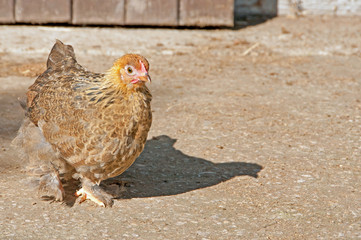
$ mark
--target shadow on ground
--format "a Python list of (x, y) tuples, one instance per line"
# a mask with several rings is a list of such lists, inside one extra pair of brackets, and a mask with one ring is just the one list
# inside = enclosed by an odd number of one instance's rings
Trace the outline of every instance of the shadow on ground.
[[(237, 176), (248, 176), (257, 178), (262, 166), (252, 163), (238, 162), (220, 163), (216, 164), (204, 159), (190, 156), (185, 154), (174, 148), (176, 140), (164, 135), (162, 135), (147, 141), (145, 148), (141, 155), (131, 167), (120, 176), (103, 181), (101, 185), (105, 190), (113, 195), (118, 199), (126, 199), (176, 195), (194, 190), (212, 186), (230, 179)], [(65, 201), (66, 205), (73, 206), (76, 200), (74, 194), (78, 187), (78, 182), (74, 180), (64, 185), (66, 194)]]
[(154, 138), (148, 141), (143, 152), (133, 165), (133, 166), (120, 176), (103, 182), (108, 188), (115, 184), (120, 185), (120, 183), (125, 181), (127, 186), (124, 191), (119, 194), (119, 198), (137, 198), (175, 195), (198, 189), (215, 185), (221, 182), (226, 181), (236, 176), (240, 176), (245, 175), (257, 178), (262, 166), (257, 164), (240, 162), (220, 163), (216, 164), (204, 159), (190, 156), (185, 154), (174, 148), (176, 140), (164, 135)]

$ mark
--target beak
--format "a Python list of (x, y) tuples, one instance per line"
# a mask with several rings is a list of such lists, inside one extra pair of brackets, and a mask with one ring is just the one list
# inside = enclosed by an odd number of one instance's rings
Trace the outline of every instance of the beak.
[(151, 82), (151, 78), (148, 73), (143, 73), (145, 74), (139, 75), (138, 79), (141, 81), (146, 82)]

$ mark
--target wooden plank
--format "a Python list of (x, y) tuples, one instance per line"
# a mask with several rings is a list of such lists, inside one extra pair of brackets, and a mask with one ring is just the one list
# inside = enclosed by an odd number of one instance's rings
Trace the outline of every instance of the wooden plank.
[(180, 0), (180, 7), (179, 24), (185, 26), (202, 26), (200, 27), (209, 26), (234, 26), (234, 0)]
[(308, 15), (306, 14), (315, 15), (361, 15), (361, 1), (349, 0), (328, 0), (324, 1), (314, 0), (278, 0), (278, 11), (279, 15), (292, 15), (296, 13), (303, 14)]
[(124, 6), (125, 0), (105, 0), (107, 1), (101, 0), (73, 0), (73, 11), (72, 24), (94, 24), (117, 25), (124, 25)]
[(178, 23), (178, 0), (126, 0), (126, 18), (125, 23), (128, 25), (149, 25), (172, 26), (176, 26)]
[(15, 22), (14, 9), (14, 0), (0, 0), (0, 23), (13, 23)]
[(71, 21), (71, 0), (30, 0), (32, 1), (26, 0), (15, 0), (15, 18), (16, 22), (44, 23), (63, 23)]

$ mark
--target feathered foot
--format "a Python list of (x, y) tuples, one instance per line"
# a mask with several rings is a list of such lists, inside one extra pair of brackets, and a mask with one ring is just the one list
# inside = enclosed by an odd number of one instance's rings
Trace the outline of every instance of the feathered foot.
[(54, 196), (55, 200), (58, 201), (63, 201), (65, 194), (61, 181), (57, 172), (53, 172), (40, 176), (39, 186), (39, 190), (48, 194), (51, 196)]
[(81, 189), (77, 191), (75, 195), (79, 197), (79, 203), (81, 203), (88, 199), (94, 202), (98, 205), (104, 207), (111, 207), (113, 204), (113, 197), (109, 194), (104, 191), (100, 186), (94, 183), (87, 179), (83, 179), (82, 183), (82, 187)]

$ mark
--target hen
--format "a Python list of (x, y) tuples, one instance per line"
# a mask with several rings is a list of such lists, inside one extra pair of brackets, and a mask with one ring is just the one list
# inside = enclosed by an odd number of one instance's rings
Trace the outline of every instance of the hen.
[(151, 80), (148, 74), (149, 64), (145, 58), (136, 54), (127, 54), (115, 61), (113, 66), (105, 74), (93, 73), (87, 70), (77, 63), (72, 46), (66, 45), (57, 40), (50, 53), (47, 63), (47, 70), (37, 78), (33, 85), (29, 87), (26, 103), (22, 104), (26, 111), (26, 116), (14, 142), (23, 151), (23, 156), (29, 163), (28, 170), (37, 176), (40, 188), (60, 201), (64, 200), (64, 191), (61, 180), (73, 178), (80, 179), (82, 187), (76, 194), (82, 201), (89, 199), (102, 206), (112, 206), (113, 202), (112, 196), (104, 191), (98, 184), (103, 180), (119, 175), (129, 168), (143, 150), (151, 124), (152, 118), (150, 102), (152, 97), (145, 83)]

